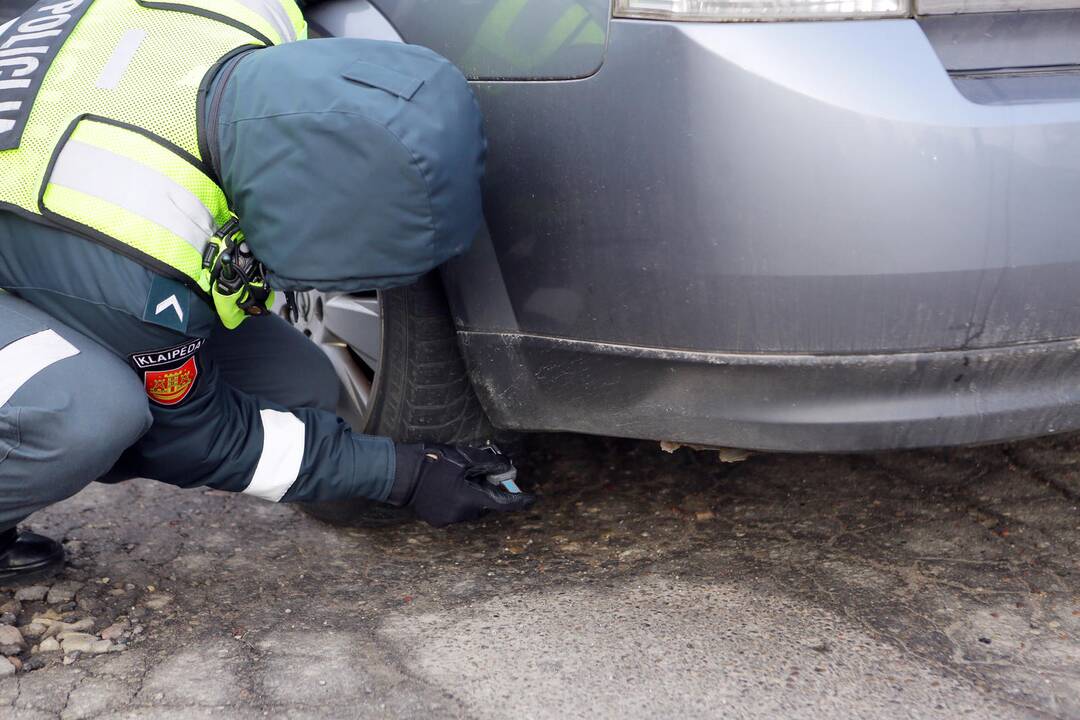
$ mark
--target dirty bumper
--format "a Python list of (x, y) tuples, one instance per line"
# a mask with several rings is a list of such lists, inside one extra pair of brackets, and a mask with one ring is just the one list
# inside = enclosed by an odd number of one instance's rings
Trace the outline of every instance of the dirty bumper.
[(465, 332), (459, 333), (481, 401), (497, 426), (523, 430), (559, 430), (763, 450), (801, 452), (863, 451), (981, 443), (1040, 435), (1080, 428), (1080, 340), (961, 351), (842, 355), (750, 354), (695, 352), (569, 340), (535, 335)]

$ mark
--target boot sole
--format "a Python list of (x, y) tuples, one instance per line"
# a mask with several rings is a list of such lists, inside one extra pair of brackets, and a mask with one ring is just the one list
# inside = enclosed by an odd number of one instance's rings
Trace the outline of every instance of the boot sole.
[(27, 566), (14, 570), (0, 570), (0, 586), (7, 587), (17, 587), (32, 584), (36, 582), (53, 576), (61, 570), (64, 564), (64, 554), (61, 552), (56, 555), (36, 564)]

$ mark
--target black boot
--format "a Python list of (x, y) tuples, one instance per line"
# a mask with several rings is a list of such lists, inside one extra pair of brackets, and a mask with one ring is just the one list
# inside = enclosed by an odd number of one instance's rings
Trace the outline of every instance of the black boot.
[(64, 559), (64, 550), (60, 543), (44, 536), (27, 531), (20, 532), (14, 527), (0, 534), (0, 584), (7, 585), (20, 584), (50, 576), (62, 567)]

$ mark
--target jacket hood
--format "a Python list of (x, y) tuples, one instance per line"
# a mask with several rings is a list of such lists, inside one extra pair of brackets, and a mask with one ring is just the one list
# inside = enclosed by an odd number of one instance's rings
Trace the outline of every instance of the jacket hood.
[(232, 204), (251, 249), (267, 268), (270, 284), (277, 289), (357, 291), (409, 283), (451, 257), (465, 251), (483, 224), (481, 192), (485, 146), (479, 109), (465, 78), (450, 62), (426, 48), (395, 43), (355, 39), (324, 39), (302, 41), (248, 52), (223, 71), (212, 93), (208, 126), (216, 129), (215, 159), (223, 187)]

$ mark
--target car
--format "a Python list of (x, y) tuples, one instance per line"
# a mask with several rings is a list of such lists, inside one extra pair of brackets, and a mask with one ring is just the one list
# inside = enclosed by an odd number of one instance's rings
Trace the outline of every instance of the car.
[[(408, 441), (485, 442), (524, 432), (561, 431), (650, 439), (696, 446), (783, 452), (846, 452), (985, 443), (1080, 429), (1080, 42), (1079, 0), (328, 0), (306, 7), (312, 37), (362, 37), (426, 45), (453, 61), (470, 80), (485, 119), (489, 147), (484, 201), (487, 226), (467, 253), (412, 286), (355, 295), (304, 293), (288, 319), (326, 351), (344, 384), (341, 413), (358, 430)], [(1, 11), (29, 0), (0, 0)]]
[(308, 296), (295, 322), (332, 356), (348, 391), (344, 411), (359, 429), (410, 440), (483, 441), (504, 432), (566, 431), (761, 451), (844, 452), (982, 443), (1080, 429), (1080, 42), (1080, 0), (784, 0), (334, 0), (308, 8), (312, 36), (366, 37), (426, 45), (454, 61), (472, 82), (490, 140), (484, 201), (488, 228), (468, 252), (416, 286), (359, 296)]

